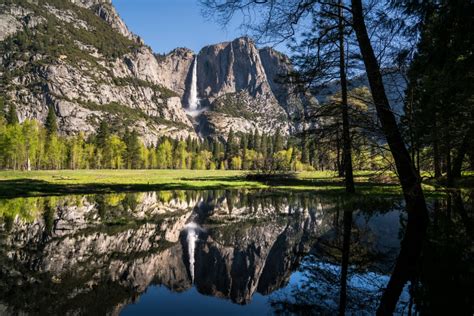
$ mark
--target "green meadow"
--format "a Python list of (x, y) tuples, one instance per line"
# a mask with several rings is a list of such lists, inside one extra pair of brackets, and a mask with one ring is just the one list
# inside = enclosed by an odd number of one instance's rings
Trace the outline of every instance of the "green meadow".
[[(0, 197), (59, 195), (81, 193), (101, 193), (183, 189), (231, 189), (244, 188), (311, 191), (334, 193), (340, 193), (344, 192), (343, 178), (337, 177), (334, 171), (317, 171), (286, 174), (277, 174), (273, 176), (264, 176), (246, 171), (216, 170), (50, 170), (48, 171), (0, 171)], [(401, 195), (401, 189), (394, 174), (369, 171), (359, 171), (355, 173), (355, 178), (358, 194), (397, 195)], [(437, 194), (443, 191), (443, 188), (429, 181), (423, 184), (426, 194)]]

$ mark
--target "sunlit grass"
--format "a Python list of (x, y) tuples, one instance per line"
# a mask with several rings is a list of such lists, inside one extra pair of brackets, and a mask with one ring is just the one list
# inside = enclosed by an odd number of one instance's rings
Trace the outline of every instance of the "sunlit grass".
[[(270, 181), (255, 180), (246, 178), (250, 171), (210, 170), (50, 170), (48, 171), (0, 171), (0, 197), (51, 195), (57, 195), (79, 193), (105, 193), (127, 191), (163, 190), (182, 189), (225, 189), (248, 188), (275, 188), (281, 190), (310, 191), (340, 193), (344, 193), (344, 185), (343, 178), (337, 177), (337, 173), (333, 171), (321, 171), (301, 172), (292, 177), (278, 179)], [(395, 174), (390, 172), (364, 171), (356, 171), (354, 175), (357, 194), (396, 195), (403, 195)], [(434, 183), (426, 182), (422, 185), (427, 195), (441, 192)]]

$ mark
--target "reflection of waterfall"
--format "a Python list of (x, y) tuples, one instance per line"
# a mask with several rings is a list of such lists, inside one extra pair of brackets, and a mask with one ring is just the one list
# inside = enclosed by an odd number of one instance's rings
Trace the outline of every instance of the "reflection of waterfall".
[(191, 88), (189, 97), (188, 102), (188, 106), (190, 111), (195, 111), (197, 110), (199, 106), (199, 102), (197, 90), (197, 56), (196, 56), (193, 63), (193, 68), (191, 82)]
[(191, 279), (194, 284), (194, 275), (195, 255), (195, 251), (196, 245), (198, 238), (198, 232), (199, 226), (195, 223), (190, 223), (186, 225), (187, 233), (186, 241), (187, 241), (189, 260), (189, 270), (191, 275)]

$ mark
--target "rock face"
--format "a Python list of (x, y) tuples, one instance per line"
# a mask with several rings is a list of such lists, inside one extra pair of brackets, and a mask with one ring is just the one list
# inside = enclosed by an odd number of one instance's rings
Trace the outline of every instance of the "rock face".
[[(133, 302), (151, 286), (163, 286), (174, 292), (183, 292), (193, 287), (201, 294), (224, 298), (238, 304), (249, 304), (255, 293), (267, 295), (287, 285), (293, 272), (298, 268), (303, 257), (311, 253), (327, 262), (339, 262), (342, 238), (341, 219), (339, 213), (342, 199), (311, 193), (271, 194), (267, 191), (254, 191), (217, 190), (213, 191), (171, 191), (56, 197), (26, 198), (0, 201), (0, 273), (0, 311), (8, 315), (28, 314), (69, 315), (85, 314), (118, 315), (122, 307)], [(362, 270), (390, 272), (398, 252), (400, 211), (386, 212), (379, 215), (355, 212), (352, 230), (351, 244), (356, 260), (376, 258), (380, 266), (362, 260)], [(330, 286), (340, 289), (339, 282)]]
[[(146, 144), (154, 144), (159, 136), (165, 135), (177, 138), (190, 136), (197, 137), (192, 124), (184, 110), (179, 95), (166, 87), (158, 62), (151, 50), (130, 32), (109, 1), (91, 0), (63, 2), (57, 7), (55, 2), (22, 2), (18, 5), (0, 5), (3, 13), (0, 17), (0, 38), (6, 39), (1, 44), (4, 52), (16, 52), (16, 54), (5, 53), (2, 57), (2, 72), (8, 79), (5, 85), (5, 95), (6, 103), (11, 102), (16, 104), (20, 120), (34, 118), (44, 122), (49, 107), (53, 107), (58, 117), (60, 131), (66, 134), (82, 131), (88, 134), (95, 131), (100, 121), (105, 119), (114, 123), (113, 128), (122, 129), (132, 127), (139, 132)], [(28, 35), (17, 31), (26, 26), (32, 30)], [(49, 24), (48, 28), (38, 26), (47, 20)], [(14, 26), (10, 29), (1, 27), (7, 23)], [(55, 38), (58, 43), (50, 43), (50, 38)], [(63, 48), (51, 49), (52, 45)], [(30, 49), (28, 45), (34, 45), (35, 49)]]
[[(115, 30), (124, 36), (132, 40), (140, 41), (136, 35), (129, 31), (129, 30), (112, 5), (110, 0), (106, 0), (102, 1), (99, 0), (91, 2), (98, 2), (100, 3), (95, 5), (95, 13), (102, 19), (106, 22)], [(82, 1), (88, 1), (84, 0)]]
[[(120, 307), (129, 303), (153, 284), (163, 285), (177, 293), (186, 290), (194, 285), (200, 293), (229, 299), (240, 304), (248, 303), (255, 292), (267, 293), (286, 284), (302, 252), (309, 250), (308, 236), (329, 229), (317, 221), (319, 215), (315, 209), (303, 208), (284, 199), (271, 202), (253, 194), (256, 206), (249, 206), (237, 195), (217, 191), (205, 196), (198, 192), (165, 192), (58, 198), (54, 200), (42, 199), (24, 200), (23, 208), (39, 215), (30, 220), (18, 217), (8, 224), (0, 217), (0, 298), (0, 304), (8, 304), (10, 313), (41, 311), (50, 314), (88, 314), (92, 311), (108, 314), (120, 311)], [(187, 238), (189, 222), (200, 227), (193, 252), (195, 277), (191, 277), (190, 243)], [(12, 288), (19, 288), (32, 297), (27, 303), (11, 292)], [(50, 205), (46, 210), (40, 210), (42, 205)], [(254, 223), (265, 218), (265, 224)], [(102, 290), (109, 295), (98, 295)]]
[(184, 100), (186, 100), (189, 92), (187, 87), (190, 83), (190, 77), (191, 67), (195, 56), (193, 52), (186, 48), (178, 48), (163, 56), (161, 55), (155, 55), (158, 61), (159, 77), (159, 81), (164, 85), (174, 91)]
[(258, 94), (268, 94), (271, 90), (267, 80), (266, 74), (260, 59), (259, 52), (251, 40), (247, 37), (243, 37), (230, 42), (207, 46), (202, 49), (198, 56), (198, 86), (199, 94), (203, 97), (211, 100), (228, 93), (234, 93), (239, 91), (246, 90), (250, 95), (255, 96)]
[(197, 62), (197, 90), (203, 112), (197, 119), (198, 129), (201, 135), (226, 136), (230, 129), (239, 132), (251, 132), (257, 129), (261, 132), (273, 134), (278, 130), (285, 135), (299, 129), (298, 123), (294, 123), (303, 113), (307, 104), (316, 102), (315, 100), (294, 92), (292, 87), (284, 83), (281, 78), (292, 70), (288, 58), (284, 55), (270, 48), (263, 48), (259, 50), (251, 39), (247, 37), (241, 37), (229, 42), (206, 46), (196, 56), (189, 49), (179, 48), (164, 56), (157, 56), (161, 75), (160, 79), (163, 84), (175, 91), (181, 96), (183, 104), (187, 106), (191, 85), (192, 68), (195, 58)]
[(89, 8), (96, 5), (106, 4), (110, 4), (113, 2), (110, 0), (71, 0), (69, 1), (79, 6), (86, 7), (84, 8)]
[[(283, 55), (270, 48), (258, 49), (250, 38), (244, 37), (228, 42), (204, 47), (197, 55), (185, 48), (178, 48), (165, 55), (154, 55), (150, 48), (143, 44), (140, 38), (132, 33), (118, 15), (110, 0), (70, 0), (59, 3), (55, 1), (22, 1), (17, 4), (0, 4), (0, 42), (2, 50), (0, 71), (5, 78), (3, 87), (6, 104), (10, 102), (16, 104), (20, 120), (34, 118), (44, 122), (49, 107), (53, 107), (58, 117), (60, 131), (66, 135), (84, 131), (86, 135), (95, 131), (101, 120), (111, 121), (116, 129), (131, 127), (137, 130), (148, 145), (155, 143), (158, 137), (164, 135), (176, 138), (197, 137), (196, 129), (203, 136), (225, 137), (231, 128), (237, 132), (251, 132), (255, 129), (272, 134), (278, 130), (285, 135), (299, 129), (294, 119), (300, 116), (310, 99), (292, 93), (292, 88), (278, 81), (278, 77), (291, 71), (288, 59)], [(192, 66), (197, 59), (197, 89), (202, 108), (198, 118), (189, 117), (185, 110), (191, 87)], [(31, 32), (22, 32), (23, 28), (28, 28)]]
[(228, 133), (231, 127), (234, 131), (249, 132), (255, 129), (268, 133), (274, 133), (277, 129), (285, 135), (296, 130), (292, 118), (303, 111), (304, 103), (291, 97), (290, 88), (278, 81), (279, 77), (287, 74), (290, 69), (288, 58), (270, 48), (257, 49), (252, 40), (247, 37), (243, 37), (230, 42), (207, 46), (200, 51), (198, 57), (198, 90), (200, 97), (205, 99), (203, 106), (209, 106), (209, 110), (203, 114), (201, 130), (211, 134)]

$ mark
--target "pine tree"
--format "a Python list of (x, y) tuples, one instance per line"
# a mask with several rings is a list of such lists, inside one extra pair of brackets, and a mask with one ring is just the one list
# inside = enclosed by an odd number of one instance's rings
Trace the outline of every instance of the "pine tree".
[[(107, 122), (104, 120), (102, 120), (97, 131), (96, 139), (96, 143), (97, 147), (101, 148), (105, 148), (107, 140), (108, 139), (110, 135), (110, 131)], [(125, 138), (129, 137), (127, 136), (128, 130), (126, 132), (126, 136), (123, 137)]]
[(301, 145), (301, 162), (307, 164), (309, 161), (309, 149), (308, 142), (305, 130), (303, 133), (303, 137)]
[(264, 159), (265, 161), (268, 156), (268, 138), (266, 134), (263, 134), (261, 140), (261, 145), (258, 152), (261, 152)]
[(230, 165), (231, 158), (235, 156), (237, 153), (237, 146), (236, 146), (234, 133), (232, 129), (232, 127), (229, 132), (226, 144), (225, 154), (225, 158), (228, 162)]
[(283, 139), (281, 134), (279, 128), (276, 132), (275, 136), (274, 134), (273, 148), (273, 152), (278, 152), (284, 149)]
[(247, 136), (248, 135), (244, 134), (241, 136), (240, 143), (240, 148), (243, 152), (246, 148), (247, 150), (248, 145), (248, 141)]
[(14, 103), (10, 103), (9, 106), (8, 111), (6, 115), (7, 124), (12, 125), (20, 123), (17, 115), (16, 107)]
[[(258, 130), (255, 130), (253, 137), (253, 149), (258, 152), (260, 152), (261, 148), (261, 138), (259, 134)], [(262, 137), (263, 139), (263, 134)]]
[(135, 131), (133, 131), (126, 136), (128, 137), (124, 139), (127, 148), (126, 149), (126, 157), (127, 167), (132, 169), (136, 169), (140, 168), (142, 164), (141, 147), (141, 143), (138, 137), (138, 133)]
[(186, 140), (186, 150), (189, 152), (193, 152), (193, 141), (190, 135), (189, 134)]
[(54, 135), (57, 133), (58, 129), (57, 120), (55, 112), (53, 106), (49, 106), (48, 109), (48, 114), (46, 120), (45, 125), (47, 132), (48, 136)]
[(200, 145), (197, 140), (198, 139), (193, 139), (192, 144), (192, 150), (189, 152), (193, 153), (197, 153), (200, 152)]
[(254, 142), (256, 130), (255, 130), (251, 133), (250, 134), (248, 138), (248, 149), (255, 149), (255, 144)]

